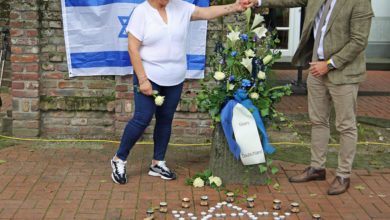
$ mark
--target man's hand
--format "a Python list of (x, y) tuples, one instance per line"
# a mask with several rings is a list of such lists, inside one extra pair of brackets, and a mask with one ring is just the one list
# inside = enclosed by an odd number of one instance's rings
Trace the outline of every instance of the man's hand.
[(320, 61), (316, 62), (312, 62), (310, 63), (310, 67), (309, 71), (313, 76), (318, 77), (322, 76), (328, 73), (329, 71), (329, 67), (328, 69), (327, 62), (325, 61)]
[(139, 83), (139, 89), (142, 94), (149, 96), (151, 96), (153, 92), (152, 90), (152, 86), (149, 80), (147, 79), (145, 80), (144, 80), (140, 82)]

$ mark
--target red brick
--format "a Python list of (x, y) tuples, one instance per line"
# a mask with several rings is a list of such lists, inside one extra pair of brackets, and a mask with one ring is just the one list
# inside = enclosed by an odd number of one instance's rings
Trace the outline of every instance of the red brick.
[(33, 20), (38, 19), (38, 12), (34, 11), (31, 11), (27, 12), (23, 12), (22, 17), (24, 18), (22, 19), (29, 20)]
[(23, 53), (24, 49), (23, 47), (12, 46), (11, 48), (11, 52), (15, 54), (19, 54)]
[(12, 91), (12, 95), (13, 97), (28, 98), (34, 98), (39, 97), (38, 90), (26, 90), (22, 91), (18, 90), (14, 90)]
[(39, 59), (38, 55), (11, 55), (11, 62), (38, 62), (39, 60)]
[(20, 90), (24, 89), (24, 82), (12, 82), (12, 89), (22, 89)]
[(37, 73), (25, 73), (27, 74), (21, 73), (13, 73), (12, 76), (12, 80), (38, 80), (39, 78), (39, 74)]
[(66, 81), (62, 81), (58, 83), (58, 88), (62, 89), (71, 88), (81, 88), (79, 89), (83, 88), (83, 82), (81, 81), (72, 81), (74, 82)]
[(128, 90), (128, 85), (117, 85), (115, 88), (116, 91), (121, 92), (127, 92)]
[(10, 34), (11, 37), (19, 37), (24, 35), (24, 30), (22, 29), (11, 29)]
[(64, 79), (64, 73), (58, 72), (46, 72), (42, 74), (42, 77), (48, 79)]
[(26, 71), (29, 72), (38, 72), (39, 69), (39, 65), (36, 63), (32, 63), (34, 64), (26, 64), (25, 67)]

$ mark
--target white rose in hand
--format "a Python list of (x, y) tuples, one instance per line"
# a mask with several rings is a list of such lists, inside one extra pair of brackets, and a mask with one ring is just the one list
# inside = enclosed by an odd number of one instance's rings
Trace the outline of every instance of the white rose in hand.
[(165, 97), (166, 96), (161, 96), (157, 95), (156, 97), (155, 95), (155, 100), (154, 100), (156, 105), (159, 106), (163, 105)]

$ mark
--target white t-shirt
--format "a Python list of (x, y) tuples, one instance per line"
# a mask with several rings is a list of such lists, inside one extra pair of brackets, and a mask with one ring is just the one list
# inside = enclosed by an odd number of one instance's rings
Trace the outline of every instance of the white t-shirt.
[(189, 3), (183, 0), (170, 0), (166, 7), (167, 17), (168, 23), (166, 24), (156, 9), (151, 6), (147, 0), (135, 7), (126, 30), (139, 40), (141, 41), (140, 54), (147, 77), (152, 81), (162, 86), (171, 86), (179, 84), (184, 81), (187, 68), (186, 55), (186, 47), (187, 37), (191, 16), (195, 9), (195, 5)]

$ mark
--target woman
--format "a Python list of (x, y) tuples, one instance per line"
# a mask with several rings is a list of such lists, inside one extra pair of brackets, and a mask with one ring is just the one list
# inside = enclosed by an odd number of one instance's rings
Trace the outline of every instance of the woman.
[[(171, 127), (174, 113), (179, 102), (187, 67), (186, 60), (186, 39), (190, 21), (199, 20), (208, 20), (246, 9), (239, 4), (239, 0), (232, 4), (219, 6), (203, 7), (198, 7), (183, 0), (147, 0), (136, 7), (133, 12), (127, 28), (128, 36), (128, 48), (134, 71), (134, 95), (135, 109), (133, 117), (128, 123), (124, 131), (119, 149), (111, 161), (112, 170), (112, 179), (115, 183), (122, 184), (127, 183), (126, 166), (126, 160), (132, 147), (143, 133), (155, 114), (156, 120), (153, 137), (154, 143), (154, 153), (148, 175), (160, 177), (166, 180), (173, 180), (177, 176), (166, 165), (164, 159), (171, 133)], [(156, 106), (152, 95), (154, 90), (158, 90), (159, 95), (166, 97), (164, 103), (160, 106)]]

